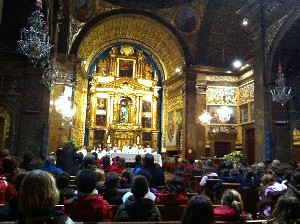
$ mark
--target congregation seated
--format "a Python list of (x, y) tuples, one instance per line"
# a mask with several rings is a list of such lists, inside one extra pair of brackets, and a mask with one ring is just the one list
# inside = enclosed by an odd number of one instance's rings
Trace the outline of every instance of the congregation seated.
[[(117, 174), (121, 174), (122, 172), (126, 167), (126, 163), (124, 158), (118, 158), (118, 160), (116, 160), (115, 164), (112, 165), (110, 169), (110, 172), (116, 172)], [(115, 160), (117, 158), (116, 156)]]
[(194, 169), (194, 165), (195, 161), (194, 159), (189, 159), (188, 161), (188, 165), (186, 165), (183, 172), (186, 173), (191, 174), (192, 173)]
[(118, 189), (130, 189), (131, 187), (133, 176), (133, 174), (132, 169), (128, 168), (130, 169), (124, 169), (122, 172), (121, 176), (121, 180), (120, 180), (118, 185)]
[(3, 159), (2, 169), (3, 167), (2, 172), (0, 176), (0, 204), (4, 204), (8, 202), (10, 198), (11, 198), (17, 195), (17, 193), (14, 186), (15, 178), (17, 174), (18, 170), (18, 166), (19, 164), (16, 158), (12, 156), (8, 156)]
[(103, 187), (103, 186), (105, 182), (105, 174), (103, 170), (99, 169), (98, 169), (94, 171), (96, 173), (97, 179), (96, 189)]
[(112, 210), (108, 202), (104, 199), (102, 195), (98, 194), (98, 192), (95, 188), (97, 183), (97, 179), (96, 175), (94, 171), (89, 169), (81, 171), (78, 177), (77, 184), (77, 195), (73, 198), (65, 201), (64, 208), (66, 213), (70, 216), (73, 221), (78, 222), (107, 222), (112, 221)]
[(291, 173), (291, 179), (290, 184), (288, 184), (287, 194), (298, 198), (299, 201), (300, 199), (300, 172), (299, 168), (297, 169)]
[(186, 195), (186, 193), (184, 183), (182, 178), (177, 176), (174, 176), (171, 180), (167, 181), (164, 190), (156, 195), (156, 204), (171, 205), (183, 205), (188, 203), (189, 199)]
[(300, 208), (300, 202), (298, 198), (287, 194), (279, 197), (275, 206), (268, 220), (268, 224), (274, 224), (293, 223), (300, 223), (300, 212), (299, 214)]
[(283, 184), (277, 183), (274, 175), (270, 170), (268, 174), (267, 172), (262, 178), (262, 183), (259, 192), (259, 198), (261, 202), (261, 210), (263, 210), (263, 214), (265, 217), (269, 217), (271, 213), (272, 208), (275, 204), (279, 196), (285, 194), (287, 191), (287, 186)]
[(132, 195), (121, 205), (119, 207), (116, 213), (115, 221), (119, 222), (148, 221), (161, 221), (161, 216), (159, 211), (155, 205), (154, 201), (144, 197), (148, 193), (149, 187), (146, 177), (140, 175), (136, 175), (133, 179), (131, 191)]
[(26, 171), (31, 171), (35, 169), (36, 169), (36, 168), (33, 163), (34, 158), (34, 154), (30, 152), (26, 152), (23, 156), (23, 162), (18, 166), (21, 168)]
[(76, 152), (70, 145), (65, 145), (62, 150), (58, 155), (57, 158), (57, 166), (61, 168), (63, 171), (68, 172), (71, 176), (75, 176), (78, 170), (79, 170), (78, 163), (78, 159), (81, 159), (81, 156), (78, 154)]
[(66, 172), (62, 172), (56, 176), (56, 184), (60, 195), (59, 200), (59, 204), (64, 204), (64, 201), (68, 199), (72, 198), (76, 195), (76, 191), (75, 189), (70, 187), (70, 175)]
[(143, 170), (148, 172), (151, 174), (152, 178), (151, 185), (149, 186), (153, 187), (158, 186), (163, 186), (165, 183), (165, 178), (164, 173), (162, 169), (157, 167), (156, 166), (154, 162), (154, 158), (152, 154), (146, 154), (144, 158), (144, 165)]
[(56, 185), (55, 180), (53, 176), (47, 172), (42, 170), (33, 170), (26, 175), (23, 180), (21, 185), (19, 199), (19, 207), (22, 214), (20, 218), (17, 223), (21, 224), (46, 223), (72, 223), (72, 221), (64, 212), (56, 210), (55, 206), (58, 202), (59, 198), (59, 194)]
[(0, 222), (7, 221), (11, 221), (18, 220), (21, 216), (21, 212), (19, 208), (19, 193), (21, 185), (22, 182), (27, 173), (28, 172), (21, 172), (16, 175), (15, 180), (14, 186), (17, 193), (17, 195), (9, 199), (9, 201), (0, 208)]
[(118, 190), (119, 178), (118, 174), (115, 172), (109, 172), (106, 176), (104, 185), (103, 186), (103, 187), (97, 189), (99, 194), (101, 194), (108, 203), (112, 205), (117, 205), (122, 204), (122, 198), (124, 194), (125, 193)]
[(83, 169), (90, 169), (94, 170), (98, 169), (96, 158), (94, 154), (87, 154), (83, 159)]
[(182, 224), (189, 224), (193, 223), (202, 224), (214, 224), (215, 222), (213, 207), (212, 203), (210, 199), (204, 195), (195, 195), (190, 199), (185, 208), (182, 215)]
[(214, 215), (216, 220), (233, 221), (238, 221), (241, 217), (241, 216), (243, 209), (243, 202), (241, 198), (241, 196), (237, 191), (232, 189), (228, 189), (223, 193), (221, 201), (221, 206), (214, 208)]
[(59, 174), (63, 172), (61, 168), (59, 168), (55, 165), (56, 159), (57, 158), (53, 155), (49, 155), (47, 156), (46, 157), (45, 164), (41, 169), (49, 172), (55, 175), (55, 177), (58, 173)]

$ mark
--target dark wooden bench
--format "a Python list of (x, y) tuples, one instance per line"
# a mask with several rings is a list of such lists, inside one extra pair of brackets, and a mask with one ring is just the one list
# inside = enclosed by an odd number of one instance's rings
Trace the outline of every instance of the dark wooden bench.
[(181, 220), (181, 216), (186, 205), (156, 205), (159, 210), (161, 214), (161, 216), (163, 221), (179, 221)]

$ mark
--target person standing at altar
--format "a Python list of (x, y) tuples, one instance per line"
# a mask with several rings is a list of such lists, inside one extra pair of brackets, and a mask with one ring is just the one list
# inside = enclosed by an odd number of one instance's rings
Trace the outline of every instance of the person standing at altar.
[(132, 144), (134, 145), (132, 146), (130, 152), (133, 153), (138, 153), (138, 149), (139, 150), (136, 144)]
[(116, 153), (120, 153), (121, 151), (118, 147), (116, 143), (113, 147), (114, 152)]
[(145, 149), (145, 153), (152, 153), (152, 149), (148, 143)]
[(127, 143), (123, 146), (122, 151), (124, 153), (129, 153), (131, 147), (129, 146), (129, 142), (125, 142)]

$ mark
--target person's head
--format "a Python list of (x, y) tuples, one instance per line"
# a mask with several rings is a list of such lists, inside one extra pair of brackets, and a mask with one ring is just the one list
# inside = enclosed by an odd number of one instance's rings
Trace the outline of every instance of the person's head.
[(142, 158), (141, 155), (137, 154), (135, 157), (135, 161), (137, 162), (141, 162)]
[(114, 189), (118, 187), (119, 179), (118, 174), (115, 172), (111, 172), (107, 173), (105, 180), (105, 185), (107, 189)]
[(262, 186), (268, 186), (274, 183), (275, 181), (275, 176), (272, 174), (264, 174), (261, 180), (262, 184)]
[(19, 164), (18, 160), (13, 156), (7, 156), (9, 157), (5, 157), (3, 161), (3, 170), (5, 173), (13, 175), (13, 174), (17, 174), (17, 171)]
[(293, 223), (289, 221), (294, 221), (298, 219), (299, 219), (300, 203), (299, 199), (293, 196), (288, 195), (284, 195), (280, 197), (279, 197), (275, 206), (271, 214), (270, 219), (275, 219), (279, 221), (285, 221), (291, 223)]
[(300, 170), (298, 169), (294, 171), (293, 171), (291, 175), (291, 183), (293, 186), (294, 187), (298, 190), (300, 190)]
[(154, 156), (151, 154), (147, 153), (144, 158), (144, 166), (146, 167), (150, 167), (154, 166)]
[(26, 163), (32, 163), (34, 158), (34, 154), (30, 152), (26, 152), (23, 156), (23, 162)]
[(212, 167), (213, 165), (213, 161), (210, 159), (209, 158), (206, 162), (206, 166), (208, 167)]
[(121, 177), (122, 175), (122, 180), (129, 182), (132, 182), (133, 176), (133, 174), (132, 169), (124, 169), (122, 172)]
[(67, 188), (70, 184), (70, 174), (66, 172), (61, 172), (63, 173), (57, 174), (56, 179), (56, 184), (58, 189), (60, 189)]
[(233, 189), (228, 189), (222, 194), (221, 203), (222, 205), (226, 205), (230, 206), (234, 209), (236, 213), (240, 215), (242, 213), (243, 209), (243, 201), (242, 201), (240, 193)]
[(119, 158), (118, 162), (118, 166), (123, 167), (121, 166), (125, 166), (126, 163), (125, 158), (121, 158), (123, 157)]
[(186, 191), (185, 192), (185, 187), (184, 182), (182, 178), (177, 176), (174, 176), (173, 178), (168, 181), (167, 182), (165, 186), (165, 191), (168, 193), (185, 193)]
[(111, 160), (110, 156), (106, 155), (103, 159), (103, 163), (102, 163), (104, 168), (107, 168), (110, 164)]
[(0, 149), (0, 166), (1, 168), (4, 158), (10, 156), (10, 153), (8, 149)]
[(144, 197), (149, 190), (149, 186), (146, 177), (145, 177), (141, 175), (137, 175), (135, 176), (134, 176), (132, 184), (131, 191), (133, 195), (136, 199), (140, 199)]
[(92, 193), (93, 191), (96, 187), (97, 181), (97, 177), (94, 171), (90, 169), (86, 169), (81, 171), (77, 179), (77, 188), (79, 192), (84, 193)]
[(195, 195), (190, 199), (185, 208), (183, 212), (182, 219), (182, 224), (189, 224), (193, 223), (204, 224), (211, 224), (215, 223), (215, 221), (213, 207), (211, 200), (206, 196), (204, 195)]
[(54, 155), (48, 155), (46, 158), (46, 164), (50, 165), (51, 164), (55, 164), (56, 158)]
[(97, 169), (93, 172), (95, 172), (97, 177), (97, 181), (104, 181), (105, 179), (105, 172), (104, 171), (100, 169)]
[(21, 186), (19, 194), (19, 207), (22, 212), (27, 215), (46, 212), (52, 210), (59, 201), (59, 193), (56, 187), (55, 179), (51, 174), (45, 171), (41, 170), (33, 170), (26, 175), (23, 180)]
[(85, 168), (89, 168), (90, 166), (95, 164), (95, 156), (92, 154), (88, 154), (84, 157), (83, 161), (84, 159), (84, 166)]
[(141, 175), (146, 177), (147, 180), (149, 185), (151, 186), (152, 180), (152, 176), (148, 171), (142, 170), (138, 172), (137, 175)]
[(193, 159), (189, 159), (188, 162), (190, 164), (194, 164), (195, 160)]

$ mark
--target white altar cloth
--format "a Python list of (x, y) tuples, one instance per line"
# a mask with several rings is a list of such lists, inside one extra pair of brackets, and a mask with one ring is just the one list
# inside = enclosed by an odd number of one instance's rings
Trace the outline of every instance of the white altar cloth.
[[(113, 158), (117, 156), (124, 158), (125, 158), (126, 163), (127, 162), (135, 162), (135, 158), (137, 154), (141, 155), (142, 159), (144, 157), (146, 153), (112, 153), (111, 156)], [(152, 155), (154, 156), (154, 163), (156, 163), (160, 165), (161, 167), (162, 165), (162, 161), (161, 156), (162, 155), (153, 153)]]

